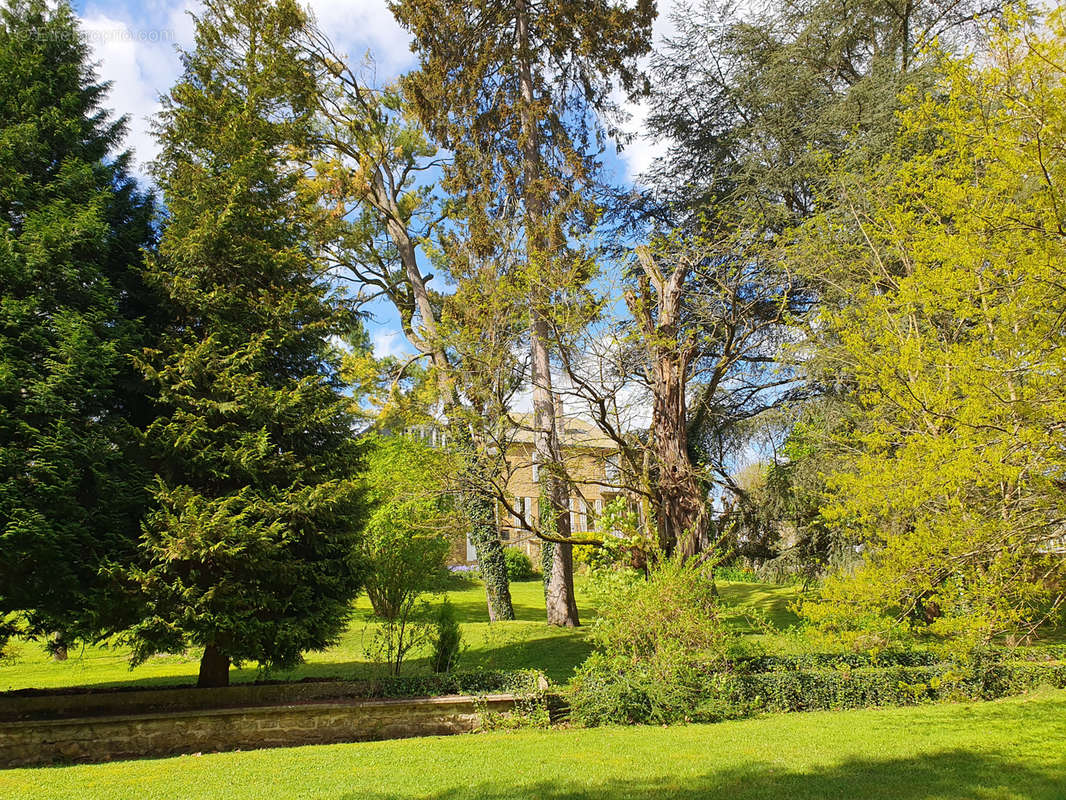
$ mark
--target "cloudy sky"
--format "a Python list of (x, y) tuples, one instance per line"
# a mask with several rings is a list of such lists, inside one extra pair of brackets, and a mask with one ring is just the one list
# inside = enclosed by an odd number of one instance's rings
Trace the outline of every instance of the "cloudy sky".
[[(111, 104), (118, 110), (130, 115), (130, 144), (143, 164), (156, 153), (148, 122), (158, 108), (158, 97), (174, 83), (180, 70), (177, 47), (190, 47), (194, 29), (188, 13), (197, 11), (199, 0), (73, 0), (93, 49), (101, 77), (112, 82)], [(309, 4), (324, 31), (355, 61), (369, 54), (372, 58), (379, 83), (387, 83), (416, 65), (407, 34), (394, 20), (384, 0), (310, 0)], [(620, 180), (630, 179), (642, 171), (653, 156), (653, 144), (636, 140), (624, 152), (615, 173)], [(656, 27), (659, 36), (669, 23), (665, 13), (672, 3), (660, 1), (661, 15)], [(633, 128), (640, 129), (640, 109), (634, 107)]]
[[(99, 77), (112, 83), (110, 105), (117, 113), (129, 115), (128, 146), (133, 149), (140, 175), (157, 150), (151, 132), (151, 119), (159, 108), (158, 98), (173, 85), (181, 72), (177, 49), (192, 46), (193, 25), (189, 14), (198, 10), (201, 0), (73, 0), (98, 64)], [(312, 0), (308, 3), (323, 30), (353, 61), (371, 57), (378, 84), (388, 83), (416, 65), (407, 35), (388, 11), (385, 0)], [(623, 184), (633, 181), (647, 168), (659, 145), (636, 138), (618, 157), (608, 156), (607, 166), (616, 182)], [(409, 353), (409, 345), (387, 314), (368, 325), (378, 355)], [(669, 29), (668, 11), (674, 0), (660, 0), (660, 18), (655, 26), (657, 39)], [(643, 108), (630, 105), (632, 130), (639, 133), (643, 118)]]

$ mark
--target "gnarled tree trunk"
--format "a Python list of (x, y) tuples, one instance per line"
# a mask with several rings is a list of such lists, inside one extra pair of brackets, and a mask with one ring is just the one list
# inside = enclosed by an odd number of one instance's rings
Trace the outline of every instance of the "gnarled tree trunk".
[(667, 556), (678, 550), (685, 557), (698, 553), (705, 539), (709, 522), (706, 496), (688, 452), (686, 393), (689, 363), (695, 346), (681, 340), (679, 325), (683, 287), (689, 268), (684, 262), (679, 263), (668, 277), (664, 275), (649, 252), (641, 247), (637, 252), (643, 272), (639, 281), (640, 293), (626, 292), (626, 301), (640, 329), (646, 356), (646, 370), (653, 396), (652, 423), (652, 479), (657, 530), (660, 547)]

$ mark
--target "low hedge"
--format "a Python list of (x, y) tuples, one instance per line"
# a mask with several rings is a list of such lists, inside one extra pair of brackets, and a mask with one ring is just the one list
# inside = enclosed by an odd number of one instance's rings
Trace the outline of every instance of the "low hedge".
[(1028, 661), (1066, 661), (1066, 644), (1054, 644), (1050, 645), (1036, 645), (1016, 648), (1012, 651), (1006, 651), (1012, 653), (1014, 659)]
[(459, 694), (474, 695), (500, 693), (512, 693), (521, 695), (543, 691), (547, 685), (547, 678), (538, 670), (519, 670), (513, 671), (490, 670), (432, 674), (391, 676), (352, 683), (358, 687), (358, 693), (351, 696), (392, 699)]
[(1042, 664), (1016, 662), (998, 664), (976, 669), (964, 669), (953, 665), (817, 670), (734, 674), (725, 686), (730, 705), (741, 711), (769, 710), (782, 711), (829, 710), (889, 705), (903, 705), (941, 700), (990, 699), (1024, 692), (1043, 684), (1066, 689), (1066, 663)]
[(944, 662), (943, 656), (928, 650), (887, 650), (877, 653), (809, 653), (794, 655), (767, 655), (738, 659), (734, 665), (737, 671), (748, 673), (756, 673), (824, 669), (886, 667), (930, 667)]
[(646, 671), (644, 665), (603, 658), (591, 658), (576, 674), (570, 697), (573, 721), (589, 726), (615, 723), (665, 723), (687, 721), (710, 722), (747, 716), (764, 711), (782, 712), (843, 709), (952, 700), (992, 699), (1022, 693), (1043, 684), (1066, 689), (1066, 662), (989, 661), (964, 666), (955, 664), (870, 666), (851, 667), (837, 660), (833, 668), (755, 671), (689, 670), (666, 682)]
[[(871, 653), (808, 653), (792, 655), (764, 655), (739, 659), (734, 662), (734, 668), (739, 672), (754, 673), (806, 670), (880, 667), (934, 667), (950, 661), (944, 654), (926, 649), (888, 650)], [(1043, 645), (1017, 648), (993, 648), (982, 655), (984, 661), (1030, 662), (1066, 661), (1066, 645)]]

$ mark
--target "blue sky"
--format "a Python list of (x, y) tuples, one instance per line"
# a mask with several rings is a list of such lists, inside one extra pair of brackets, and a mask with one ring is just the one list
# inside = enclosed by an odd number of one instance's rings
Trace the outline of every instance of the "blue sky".
[[(181, 68), (176, 48), (192, 45), (193, 26), (188, 12), (199, 9), (200, 0), (73, 0), (95, 57), (100, 78), (112, 82), (110, 105), (117, 113), (129, 115), (128, 146), (133, 149), (140, 175), (157, 150), (151, 132), (151, 119), (159, 108), (158, 99), (176, 81)], [(330, 38), (355, 61), (371, 56), (377, 84), (388, 83), (416, 65), (407, 34), (394, 20), (384, 0), (311, 0), (307, 3)], [(662, 145), (637, 138), (619, 157), (608, 154), (606, 166), (615, 182), (623, 185), (633, 181), (649, 164)], [(378, 354), (397, 354), (411, 352), (390, 310), (380, 304), (368, 326)], [(667, 32), (669, 25), (668, 11), (674, 0), (660, 0), (660, 19), (656, 26), (657, 39)], [(632, 130), (640, 134), (644, 111), (640, 106), (627, 106), (633, 115)]]

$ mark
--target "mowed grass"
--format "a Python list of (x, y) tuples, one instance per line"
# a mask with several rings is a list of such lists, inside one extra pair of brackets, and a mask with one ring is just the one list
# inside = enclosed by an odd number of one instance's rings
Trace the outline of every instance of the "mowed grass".
[(0, 772), (0, 798), (102, 800), (304, 798), (319, 800), (376, 800), (412, 798), (451, 800), (548, 798), (552, 800), (636, 800), (725, 798), (739, 800), (1061, 800), (1066, 795), (1066, 692), (1049, 690), (997, 702), (781, 715), (709, 725), (499, 732), (461, 736), (187, 756), (164, 759)]
[[(541, 669), (554, 681), (564, 683), (591, 650), (586, 628), (563, 629), (546, 625), (542, 583), (538, 580), (510, 585), (517, 621), (490, 625), (488, 621), (484, 589), (480, 583), (447, 595), (456, 608), (468, 648), (461, 659), (460, 668)], [(129, 651), (125, 648), (87, 647), (70, 650), (68, 661), (53, 661), (37, 642), (15, 642), (15, 662), (0, 664), (0, 691), (28, 688), (131, 685), (142, 686), (182, 685), (195, 682), (200, 653), (194, 649), (183, 655), (157, 656), (131, 671), (128, 666)], [(364, 596), (357, 602), (355, 617), (338, 645), (326, 651), (306, 654), (306, 662), (292, 671), (263, 674), (253, 664), (231, 672), (232, 682), (246, 682), (264, 678), (288, 680), (332, 677), (354, 679), (369, 677), (382, 672), (365, 654), (378, 625), (370, 619), (370, 604)], [(721, 583), (719, 587), (725, 602), (756, 608), (772, 623), (782, 629), (797, 621), (788, 607), (798, 589), (761, 584)], [(594, 620), (596, 612), (580, 577), (577, 582), (578, 605), (584, 627)], [(745, 615), (732, 610), (729, 623), (765, 642), (766, 635), (752, 626)], [(404, 672), (427, 670), (425, 655), (411, 659)], [(429, 597), (430, 603), (439, 603), (440, 597)]]

